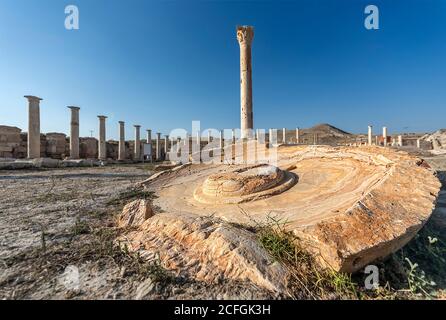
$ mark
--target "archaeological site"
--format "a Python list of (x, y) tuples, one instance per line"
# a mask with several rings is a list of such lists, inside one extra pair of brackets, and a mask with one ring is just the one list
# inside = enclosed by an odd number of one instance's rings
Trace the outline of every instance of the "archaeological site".
[[(75, 16), (80, 7), (66, 11), (65, 31), (54, 31), (53, 37), (67, 37), (76, 44), (87, 42), (61, 60), (41, 57), (50, 74), (33, 75), (22, 84), (16, 82), (21, 73), (1, 82), (0, 121), (0, 296), (2, 300), (220, 300), (409, 300), (446, 299), (446, 113), (417, 110), (429, 107), (405, 105), (406, 111), (377, 106), (381, 98), (368, 103), (355, 79), (344, 92), (342, 81), (357, 71), (348, 71), (339, 78), (329, 73), (341, 69), (330, 60), (322, 63), (326, 53), (314, 30), (288, 31), (287, 39), (274, 39), (267, 23), (256, 17), (251, 25), (231, 25), (217, 31), (207, 16), (210, 30), (186, 29), (189, 18), (175, 24), (176, 39), (153, 38), (152, 46), (133, 43), (134, 38), (122, 38), (122, 47), (108, 47), (94, 36), (91, 43), (83, 38), (94, 23)], [(61, 88), (72, 85), (72, 80), (52, 79), (60, 63), (65, 63), (75, 79), (85, 72), (92, 83), (79, 83), (72, 93)], [(73, 61), (101, 46), (110, 51), (97, 65)], [(375, 30), (360, 26), (365, 38), (374, 32), (386, 33), (386, 28)], [(286, 48), (296, 36), (310, 43)], [(227, 93), (236, 97), (236, 105), (225, 105)], [(308, 72), (307, 80), (296, 79), (298, 72)], [(308, 56), (297, 52), (316, 49), (321, 50)], [(182, 78), (186, 69), (199, 75)], [(151, 58), (142, 65), (134, 66), (146, 55)], [(311, 81), (315, 81), (322, 93), (315, 93)], [(446, 98), (443, 94), (424, 102), (437, 101)], [(122, 23), (137, 26), (136, 18)], [(309, 39), (304, 32), (314, 33), (316, 38)], [(415, 104), (419, 93), (412, 87)], [(105, 74), (102, 84), (98, 77), (99, 71)], [(221, 16), (212, 10), (218, 25)], [(217, 7), (241, 5), (216, 3)], [(331, 76), (317, 75), (322, 69)], [(387, 92), (383, 95), (399, 105)], [(292, 60), (298, 53), (303, 61)], [(283, 23), (290, 24), (287, 12)], [(413, 98), (404, 96), (403, 104)], [(176, 42), (176, 49), (166, 42)]]

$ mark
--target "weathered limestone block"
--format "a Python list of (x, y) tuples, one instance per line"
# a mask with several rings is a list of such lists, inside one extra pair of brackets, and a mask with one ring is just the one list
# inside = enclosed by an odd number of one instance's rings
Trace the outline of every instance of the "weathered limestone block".
[(62, 162), (60, 160), (48, 158), (39, 158), (37, 159), (33, 159), (32, 162), (34, 168), (57, 168), (62, 166)]
[(21, 129), (14, 127), (4, 126), (0, 126), (0, 157), (7, 158), (14, 157), (15, 150), (20, 147), (21, 139), (20, 135)]
[(12, 160), (10, 161), (5, 161), (0, 162), (0, 170), (10, 170), (29, 169), (34, 168), (34, 165), (31, 160), (27, 161), (29, 160), (23, 161), (25, 160), (20, 160), (16, 161)]
[(98, 157), (98, 141), (96, 138), (90, 137), (86, 137), (84, 138), (80, 138), (80, 158), (87, 159), (97, 159)]
[(179, 275), (193, 278), (210, 283), (216, 283), (224, 279), (243, 281), (249, 281), (260, 287), (276, 292), (283, 292), (286, 287), (287, 279), (287, 272), (280, 264), (274, 261), (259, 243), (253, 234), (245, 230), (221, 221), (186, 213), (160, 213), (145, 221), (138, 230), (130, 232), (118, 239), (119, 243), (126, 246), (130, 251), (137, 252), (144, 258), (150, 260), (158, 256), (164, 267), (175, 272)]
[[(324, 266), (330, 266), (337, 271), (352, 272), (357, 271), (376, 260), (383, 258), (401, 248), (417, 233), (432, 214), (440, 188), (440, 183), (433, 171), (420, 159), (404, 152), (386, 148), (362, 146), (362, 147), (286, 146), (278, 148), (278, 167), (285, 173), (293, 173), (297, 178), (297, 183), (279, 193), (272, 192), (269, 197), (256, 197), (257, 181), (254, 188), (245, 188), (244, 184), (257, 179), (225, 179), (216, 193), (214, 202), (209, 195), (204, 201), (200, 195), (204, 187), (209, 194), (217, 184), (210, 184), (217, 177), (246, 168), (246, 165), (214, 165), (194, 164), (174, 170), (169, 170), (144, 182), (146, 189), (155, 193), (154, 205), (162, 210), (173, 214), (185, 212), (200, 215), (211, 214), (226, 221), (250, 225), (256, 222), (267, 222), (271, 214), (278, 220), (287, 222), (286, 227), (309, 244), (308, 250), (316, 255)], [(253, 190), (252, 194), (240, 194), (240, 200), (247, 196), (249, 201), (221, 201), (221, 195), (237, 196), (239, 190)]]
[(115, 159), (117, 160), (119, 156), (119, 143), (120, 142), (111, 140), (106, 142), (107, 158), (108, 159)]
[(69, 150), (69, 146), (67, 143), (67, 137), (65, 134), (61, 133), (47, 133), (46, 136), (46, 141), (45, 156), (50, 158), (57, 159), (63, 159), (67, 156), (70, 154), (66, 154), (67, 147)]
[(128, 204), (124, 207), (122, 212), (118, 218), (118, 227), (123, 228), (133, 226), (138, 226), (142, 225), (145, 221), (154, 215), (154, 214), (149, 201), (141, 199), (140, 200), (136, 200)]

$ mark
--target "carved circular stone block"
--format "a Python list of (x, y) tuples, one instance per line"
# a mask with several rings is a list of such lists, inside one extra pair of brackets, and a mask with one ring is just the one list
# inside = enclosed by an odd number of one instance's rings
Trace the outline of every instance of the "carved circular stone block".
[(284, 171), (274, 166), (263, 164), (248, 167), (232, 171), (233, 172), (214, 174), (209, 176), (202, 185), (197, 188), (194, 193), (194, 198), (201, 203), (219, 204), (230, 204), (241, 203), (260, 199), (282, 193), (292, 187), (297, 181), (297, 176), (290, 172)]

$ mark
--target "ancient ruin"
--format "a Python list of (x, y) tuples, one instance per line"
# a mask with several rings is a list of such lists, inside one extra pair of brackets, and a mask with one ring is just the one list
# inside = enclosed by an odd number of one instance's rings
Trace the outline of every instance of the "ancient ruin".
[[(131, 141), (126, 141), (124, 120), (118, 122), (119, 141), (107, 140), (107, 115), (99, 115), (97, 138), (80, 136), (79, 106), (69, 106), (71, 117), (69, 133), (40, 133), (40, 98), (28, 95), (28, 132), (15, 127), (0, 126), (0, 170), (48, 168), (54, 169), (84, 167), (107, 170), (112, 163), (118, 174), (93, 170), (94, 179), (111, 175), (119, 186), (120, 172), (126, 170), (124, 164), (140, 164), (140, 174), (126, 171), (124, 178), (133, 189), (115, 203), (122, 204), (123, 211), (115, 217), (116, 234), (113, 245), (147, 263), (155, 261), (162, 267), (178, 276), (213, 284), (228, 280), (253, 283), (256, 287), (285, 296), (291, 271), (273, 257), (259, 241), (254, 230), (272, 219), (283, 224), (283, 232), (292, 235), (295, 243), (303, 244), (320, 269), (350, 274), (363, 270), (366, 266), (381, 261), (406, 245), (430, 219), (439, 201), (444, 173), (434, 170), (425, 159), (446, 152), (446, 135), (444, 129), (432, 134), (418, 133), (395, 133), (393, 128), (382, 127), (382, 133), (373, 133), (373, 125), (368, 125), (366, 133), (352, 134), (324, 123), (310, 128), (255, 128), (253, 115), (252, 46), (254, 31), (253, 26), (241, 26), (236, 29), (240, 50), (240, 129), (216, 129), (178, 134), (157, 132), (153, 142), (151, 129), (146, 129), (146, 139), (141, 139), (141, 125), (133, 125), (134, 135)], [(78, 189), (70, 189), (67, 195), (42, 197), (42, 202), (70, 198)], [(94, 203), (103, 194), (90, 192), (89, 199)], [(91, 215), (96, 214), (91, 207)]]
[(240, 47), (240, 54), (241, 100), (241, 124), (242, 138), (248, 137), (249, 131), (253, 129), (253, 111), (252, 88), (252, 64), (251, 47), (254, 36), (254, 28), (250, 26), (241, 26), (237, 28), (237, 37)]

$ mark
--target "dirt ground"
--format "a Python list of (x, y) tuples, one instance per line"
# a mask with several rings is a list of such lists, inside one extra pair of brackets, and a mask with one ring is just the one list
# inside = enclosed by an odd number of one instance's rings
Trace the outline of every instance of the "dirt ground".
[(113, 246), (113, 241), (119, 232), (115, 227), (115, 219), (122, 206), (135, 197), (143, 195), (132, 189), (135, 183), (149, 177), (152, 167), (145, 165), (127, 165), (96, 168), (74, 168), (32, 171), (0, 171), (0, 299), (209, 299), (264, 299), (270, 296), (266, 293), (247, 283), (221, 283), (209, 289), (208, 285), (187, 279), (176, 277), (156, 265), (147, 265)]
[[(115, 226), (115, 220), (123, 205), (135, 198), (151, 196), (133, 188), (135, 183), (148, 178), (152, 173), (153, 167), (146, 165), (124, 165), (95, 168), (76, 168), (24, 171), (0, 171), (0, 299), (267, 299), (275, 297), (251, 284), (230, 282), (211, 285), (177, 277), (157, 265), (149, 265), (115, 247), (112, 242), (120, 232)], [(425, 159), (444, 177), (446, 170), (446, 156)], [(444, 213), (446, 205), (446, 189), (444, 184), (441, 203), (437, 207)]]

